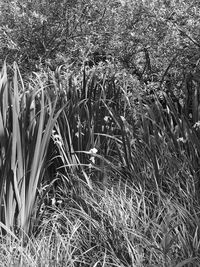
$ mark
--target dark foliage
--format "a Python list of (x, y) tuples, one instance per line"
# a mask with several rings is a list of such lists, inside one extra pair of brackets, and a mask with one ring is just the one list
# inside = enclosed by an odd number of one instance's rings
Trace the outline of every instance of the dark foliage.
[(98, 51), (98, 50), (94, 52), (89, 54), (88, 57), (90, 59), (85, 62), (85, 66), (89, 66), (91, 69), (91, 67), (96, 66), (100, 63), (106, 63), (108, 59), (105, 51)]

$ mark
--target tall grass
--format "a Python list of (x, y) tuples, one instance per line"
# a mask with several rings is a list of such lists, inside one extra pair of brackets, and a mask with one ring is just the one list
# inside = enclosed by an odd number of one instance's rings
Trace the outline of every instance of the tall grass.
[(179, 114), (170, 96), (165, 95), (166, 107), (162, 106), (155, 92), (153, 102), (147, 102), (140, 98), (134, 102), (135, 87), (131, 89), (125, 78), (101, 67), (71, 74), (68, 70), (58, 69), (56, 73), (44, 73), (31, 81), (29, 88), (24, 85), (16, 64), (13, 65), (13, 80), (8, 82), (5, 64), (1, 73), (0, 87), (1, 99), (0, 126), (1, 144), (0, 172), (1, 206), (0, 210), (1, 222), (1, 258), (5, 266), (158, 266), (169, 266), (173, 267), (190, 266), (200, 266), (199, 199), (199, 169), (198, 165), (199, 145), (197, 124), (191, 123), (185, 113)]
[[(43, 85), (38, 83), (33, 91), (26, 92), (16, 64), (13, 64), (13, 79), (9, 84), (7, 80), (6, 67), (5, 64), (2, 71), (1, 90), (1, 112), (0, 114), (1, 130), (1, 207), (0, 212), (1, 220), (5, 225), (4, 229), (10, 229), (18, 231), (21, 228), (27, 235), (31, 229), (34, 218), (34, 207), (37, 196), (37, 188), (41, 181), (44, 171), (45, 158), (52, 130), (58, 116), (59, 112), (55, 113), (56, 99), (55, 103), (51, 103), (48, 96), (45, 92)], [(20, 81), (18, 81), (18, 74)]]
[(40, 235), (33, 239), (29, 239), (26, 246), (17, 238), (9, 238), (9, 232), (2, 242), (2, 249), (4, 257), (4, 266), (8, 266), (13, 262), (18, 266), (66, 266), (66, 264), (70, 266), (146, 266), (199, 266), (199, 248), (200, 244), (198, 236), (198, 215), (199, 209), (193, 206), (190, 199), (189, 209), (185, 205), (189, 200), (185, 198), (183, 204), (172, 197), (163, 194), (159, 204), (155, 205), (154, 200), (156, 194), (133, 185), (118, 184), (111, 189), (106, 189), (84, 190), (79, 197), (79, 201), (73, 202), (73, 205), (67, 201), (68, 197), (63, 195), (63, 204), (61, 208), (53, 207), (48, 212), (46, 211), (41, 227)]

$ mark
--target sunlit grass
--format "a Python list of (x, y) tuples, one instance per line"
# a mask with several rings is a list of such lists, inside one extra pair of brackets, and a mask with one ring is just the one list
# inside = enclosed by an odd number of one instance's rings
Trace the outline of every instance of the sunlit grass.
[(7, 264), (3, 266), (10, 266), (11, 262), (15, 262), (16, 266), (67, 266), (78, 266), (78, 262), (83, 266), (94, 266), (98, 263), (101, 266), (183, 266), (187, 263), (191, 263), (191, 266), (198, 266), (198, 257), (200, 243), (198, 239), (198, 217), (199, 209), (195, 207), (190, 202), (190, 212), (185, 203), (181, 203), (174, 197), (169, 198), (169, 196), (162, 194), (159, 199), (159, 202), (155, 205), (155, 195), (151, 192), (146, 191), (140, 187), (121, 183), (114, 186), (109, 189), (103, 189), (95, 188), (93, 191), (87, 190), (77, 197), (77, 200), (70, 204), (67, 200), (67, 196), (62, 195), (62, 207), (52, 207), (45, 212), (40, 226), (41, 230), (37, 237), (28, 238), (26, 244), (16, 237), (9, 235), (3, 236), (1, 254)]

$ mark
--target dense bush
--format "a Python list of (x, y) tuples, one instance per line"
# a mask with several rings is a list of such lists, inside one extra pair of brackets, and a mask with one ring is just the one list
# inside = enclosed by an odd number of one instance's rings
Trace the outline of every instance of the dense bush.
[(163, 79), (169, 70), (173, 75), (173, 82), (178, 83), (180, 77), (191, 70), (198, 70), (199, 48), (199, 30), (199, 3), (196, 1), (132, 1), (121, 1), (115, 0), (104, 2), (93, 0), (89, 1), (69, 1), (63, 0), (58, 2), (54, 1), (9, 1), (3, 0), (1, 3), (1, 58), (3, 59), (6, 55), (10, 58), (11, 62), (15, 59), (20, 63), (20, 67), (25, 70), (38, 70), (45, 61), (53, 61), (58, 65), (62, 63), (79, 61), (81, 62), (87, 59), (88, 54), (94, 52), (98, 49), (103, 49), (106, 53), (111, 55), (121, 62), (122, 66), (128, 69), (140, 80), (150, 80), (157, 75), (159, 79)]

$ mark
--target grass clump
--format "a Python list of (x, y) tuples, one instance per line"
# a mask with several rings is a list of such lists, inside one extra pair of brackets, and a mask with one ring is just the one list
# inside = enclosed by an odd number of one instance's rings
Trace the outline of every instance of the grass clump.
[[(191, 204), (190, 209), (180, 202), (174, 197), (162, 194), (156, 206), (154, 202), (155, 197), (152, 192), (146, 191), (140, 187), (121, 183), (116, 185), (109, 189), (103, 189), (97, 188), (92, 191), (87, 189), (70, 207), (69, 203), (62, 203), (62, 207), (53, 207), (44, 213), (39, 234), (35, 237), (27, 239), (26, 246), (17, 238), (12, 237), (10, 242), (2, 252), (5, 258), (9, 259), (9, 265), (11, 261), (21, 264), (15, 266), (67, 266), (110, 266), (190, 266), (198, 266), (199, 248), (198, 233), (198, 218), (199, 210)], [(62, 201), (66, 201), (64, 195)], [(9, 234), (5, 240), (7, 243)], [(12, 249), (16, 247), (17, 251)]]

